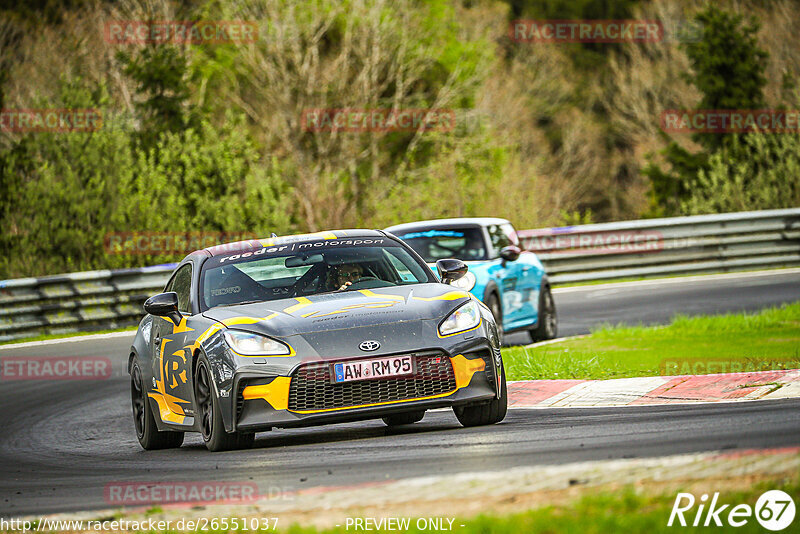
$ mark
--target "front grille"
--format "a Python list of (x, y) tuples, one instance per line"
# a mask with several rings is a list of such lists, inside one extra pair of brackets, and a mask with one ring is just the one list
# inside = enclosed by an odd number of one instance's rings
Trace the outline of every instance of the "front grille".
[(333, 409), (404, 400), (431, 396), (450, 392), (456, 389), (455, 377), (450, 359), (441, 353), (415, 355), (415, 375), (404, 377), (393, 377), (335, 384), (331, 382), (331, 363), (323, 362), (302, 365), (292, 376), (289, 395), (289, 410), (298, 411)]

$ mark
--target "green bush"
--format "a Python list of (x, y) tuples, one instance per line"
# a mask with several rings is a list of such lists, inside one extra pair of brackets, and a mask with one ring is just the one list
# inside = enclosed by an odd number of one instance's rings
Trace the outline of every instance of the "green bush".
[(695, 214), (716, 213), (797, 207), (800, 203), (800, 138), (795, 134), (765, 133), (755, 132), (739, 136), (733, 136), (728, 144), (709, 158), (707, 169), (701, 169), (698, 174), (697, 185), (682, 204), (682, 212)]
[[(288, 195), (275, 161), (262, 161), (240, 118), (230, 114), (219, 128), (204, 120), (199, 128), (159, 134), (151, 148), (140, 148), (136, 141), (137, 133), (129, 125), (121, 124), (86, 133), (32, 133), (15, 142), (5, 151), (3, 176), (14, 177), (3, 186), (9, 193), (3, 197), (4, 254), (0, 258), (0, 278), (36, 275), (101, 268), (127, 267), (179, 260), (177, 256), (129, 256), (107, 252), (103, 243), (109, 232), (149, 231), (190, 232), (244, 232), (266, 236), (273, 230), (284, 231), (290, 227)], [(103, 107), (107, 100), (104, 88), (89, 92), (78, 82), (65, 83), (61, 104), (65, 108)]]
[[(12, 143), (3, 159), (7, 193), (3, 198), (3, 235), (5, 252), (0, 259), (0, 277), (24, 276), (77, 270), (114, 265), (115, 261), (103, 255), (103, 237), (107, 231), (122, 228), (120, 184), (130, 179), (134, 161), (128, 132), (121, 129), (104, 129), (94, 132), (46, 133), (30, 133)], [(59, 104), (51, 107), (72, 108), (102, 108), (107, 102), (107, 94), (102, 87), (90, 92), (78, 81), (64, 83)]]

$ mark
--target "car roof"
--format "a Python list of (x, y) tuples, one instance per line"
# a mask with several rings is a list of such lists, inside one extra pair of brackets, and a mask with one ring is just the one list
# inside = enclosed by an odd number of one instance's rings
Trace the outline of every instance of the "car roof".
[(492, 225), (510, 224), (508, 220), (500, 218), (484, 217), (475, 217), (473, 218), (455, 218), (428, 220), (399, 224), (386, 228), (386, 231), (392, 233), (402, 232), (414, 229), (425, 228), (442, 228), (472, 226), (480, 226), (482, 227)]
[(211, 257), (218, 256), (232, 252), (245, 252), (271, 246), (278, 246), (288, 243), (298, 243), (328, 239), (373, 238), (386, 237), (385, 233), (380, 230), (358, 229), (347, 229), (343, 230), (334, 230), (311, 233), (246, 240), (217, 245), (194, 251), (188, 254), (181, 263), (196, 255), (204, 257)]

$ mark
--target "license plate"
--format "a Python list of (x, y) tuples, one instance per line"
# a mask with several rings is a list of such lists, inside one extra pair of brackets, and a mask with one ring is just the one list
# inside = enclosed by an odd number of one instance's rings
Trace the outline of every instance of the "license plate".
[(414, 373), (412, 355), (403, 356), (335, 363), (333, 366), (333, 382), (335, 383), (392, 377), (410, 375)]

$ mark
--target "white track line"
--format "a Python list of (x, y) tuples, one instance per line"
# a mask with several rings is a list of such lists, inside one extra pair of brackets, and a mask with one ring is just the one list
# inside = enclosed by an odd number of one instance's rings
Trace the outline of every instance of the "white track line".
[(570, 340), (574, 339), (578, 339), (582, 338), (587, 337), (592, 334), (582, 334), (573, 336), (561, 337), (543, 341), (533, 343), (526, 345), (514, 345), (503, 348), (531, 348), (538, 347)]

